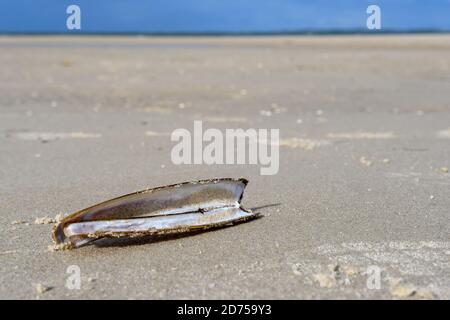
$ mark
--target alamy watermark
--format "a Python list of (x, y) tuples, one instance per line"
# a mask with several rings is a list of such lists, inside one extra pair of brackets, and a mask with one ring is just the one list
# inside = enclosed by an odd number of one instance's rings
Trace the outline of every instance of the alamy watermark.
[(70, 276), (66, 279), (66, 283), (65, 285), (67, 289), (72, 290), (79, 290), (81, 287), (81, 270), (79, 266), (77, 265), (69, 265), (66, 270), (66, 273)]
[(77, 5), (69, 5), (66, 10), (66, 13), (69, 14), (66, 21), (66, 25), (67, 29), (72, 30), (77, 29), (75, 30), (80, 30), (81, 28), (81, 10), (79, 6)]
[(371, 290), (377, 290), (381, 289), (381, 268), (378, 266), (374, 265), (367, 267), (366, 273), (368, 276), (366, 283), (367, 288)]
[[(372, 4), (367, 7), (366, 12), (369, 16), (368, 16), (366, 21), (366, 25), (369, 30), (381, 30), (381, 9), (378, 5)], [(66, 24), (68, 30), (81, 30), (81, 10), (79, 6), (72, 4), (67, 7), (66, 12), (69, 16), (67, 17)]]
[(370, 30), (380, 30), (381, 28), (381, 10), (379, 6), (377, 5), (369, 5), (366, 10), (366, 13), (369, 14), (369, 15), (366, 21), (367, 28)]
[(260, 165), (260, 175), (273, 175), (278, 173), (279, 167), (279, 129), (226, 129), (224, 133), (220, 129), (210, 128), (203, 131), (203, 125), (202, 121), (194, 121), (193, 135), (188, 129), (180, 128), (173, 131), (171, 135), (171, 141), (179, 142), (172, 148), (171, 155), (172, 162), (177, 165), (182, 164), (205, 164), (209, 165), (216, 164), (241, 164)]

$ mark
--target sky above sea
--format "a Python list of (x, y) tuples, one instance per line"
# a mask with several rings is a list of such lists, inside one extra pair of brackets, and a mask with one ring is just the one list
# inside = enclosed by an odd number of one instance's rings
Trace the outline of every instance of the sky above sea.
[[(383, 0), (377, 1), (355, 0), (211, 0), (85, 0), (76, 1), (56, 0), (0, 0), (0, 33), (72, 33), (76, 32), (87, 33), (250, 33), (332, 31), (341, 32), (362, 31), (367, 30), (366, 23), (368, 15), (366, 11), (368, 6), (374, 4), (381, 8), (381, 31), (414, 31), (421, 30), (450, 31), (450, 0)], [(79, 5), (81, 12), (81, 30), (68, 30), (66, 26), (67, 15), (66, 10), (68, 5)]]

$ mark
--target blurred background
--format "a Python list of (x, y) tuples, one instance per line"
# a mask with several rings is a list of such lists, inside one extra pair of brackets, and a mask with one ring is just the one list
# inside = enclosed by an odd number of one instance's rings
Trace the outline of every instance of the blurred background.
[(372, 4), (382, 7), (382, 30), (386, 32), (437, 31), (450, 31), (450, 0), (380, 0), (376, 1), (358, 0), (315, 1), (309, 0), (227, 0), (186, 0), (182, 1), (170, 0), (163, 1), (151, 0), (98, 0), (94, 1), (86, 0), (1, 0), (0, 5), (0, 33), (60, 33), (67, 32), (64, 12), (69, 5), (76, 4), (82, 8), (82, 30), (70, 32), (93, 33), (166, 33), (170, 34), (187, 33), (280, 33), (329, 32), (357, 32), (366, 31), (366, 8)]

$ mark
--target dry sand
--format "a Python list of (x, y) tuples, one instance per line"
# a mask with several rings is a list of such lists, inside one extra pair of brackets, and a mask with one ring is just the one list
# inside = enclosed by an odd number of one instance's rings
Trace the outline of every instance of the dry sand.
[[(0, 298), (28, 299), (79, 298), (126, 298), (149, 299), (174, 298), (435, 298), (450, 299), (450, 174), (440, 169), (450, 167), (450, 69), (450, 36), (421, 36), (327, 37), (153, 38), (2, 37), (0, 41)], [(259, 209), (264, 218), (229, 228), (163, 241), (109, 241), (71, 251), (49, 252), (51, 224), (33, 224), (36, 219), (71, 212), (112, 197), (149, 187), (205, 178), (242, 176), (251, 180), (243, 198), (246, 207)], [(258, 165), (176, 166), (170, 160), (171, 143), (169, 135), (176, 128), (192, 129), (194, 120), (204, 120), (204, 126), (219, 128), (280, 128), (280, 172), (273, 176), (260, 176)], [(68, 266), (80, 266), (81, 289), (66, 288)], [(367, 285), (372, 270), (381, 270), (380, 289), (370, 289)]]

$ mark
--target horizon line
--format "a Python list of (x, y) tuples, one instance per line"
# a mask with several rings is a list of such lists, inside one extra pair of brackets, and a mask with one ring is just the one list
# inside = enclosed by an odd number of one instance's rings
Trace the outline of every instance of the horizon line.
[(295, 35), (343, 35), (362, 34), (366, 35), (387, 34), (437, 34), (450, 33), (450, 29), (430, 29), (423, 28), (419, 29), (402, 30), (398, 29), (373, 30), (361, 29), (335, 30), (313, 30), (277, 31), (256, 31), (234, 32), (226, 31), (196, 32), (185, 32), (181, 31), (177, 32), (151, 32), (129, 31), (120, 32), (100, 31), (35, 31), (0, 31), (0, 36), (22, 36), (26, 36), (30, 35), (35, 36), (41, 35), (70, 36), (115, 36), (119, 35), (138, 36), (224, 36), (272, 36)]

